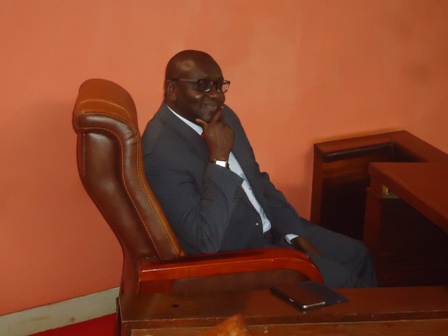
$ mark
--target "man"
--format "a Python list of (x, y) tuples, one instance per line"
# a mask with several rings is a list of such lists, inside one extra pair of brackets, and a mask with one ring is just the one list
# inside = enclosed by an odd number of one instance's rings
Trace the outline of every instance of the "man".
[(185, 252), (191, 254), (270, 247), (283, 247), (296, 248), (307, 253), (321, 272), (327, 285), (333, 287), (363, 287), (376, 285), (376, 278), (368, 252), (362, 243), (325, 229), (300, 218), (293, 208), (270, 181), (268, 175), (260, 171), (250, 144), (236, 114), (224, 104), (225, 96), (231, 82), (226, 81), (219, 66), (211, 56), (201, 51), (186, 50), (174, 55), (166, 67), (164, 102), (153, 118), (148, 124), (143, 136), (143, 150), (145, 169), (148, 181), (159, 200)]

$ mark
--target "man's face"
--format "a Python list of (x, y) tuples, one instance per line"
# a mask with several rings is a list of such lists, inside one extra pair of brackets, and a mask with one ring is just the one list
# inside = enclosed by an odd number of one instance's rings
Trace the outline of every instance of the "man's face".
[[(214, 86), (209, 92), (200, 92), (196, 83), (178, 81), (174, 81), (172, 85), (174, 85), (174, 97), (169, 105), (176, 113), (193, 122), (198, 118), (208, 123), (216, 112), (221, 108), (225, 100), (225, 95), (217, 91)], [(214, 81), (215, 83), (224, 79), (219, 66), (213, 60), (208, 62), (204, 62), (200, 63), (192, 61), (184, 66), (186, 70), (178, 77), (184, 79), (189, 79), (193, 80), (204, 79)]]

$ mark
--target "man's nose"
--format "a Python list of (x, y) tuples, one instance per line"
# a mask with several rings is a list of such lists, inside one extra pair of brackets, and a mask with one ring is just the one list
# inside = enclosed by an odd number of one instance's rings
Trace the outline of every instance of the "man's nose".
[(222, 99), (224, 98), (224, 94), (219, 92), (217, 89), (216, 85), (213, 85), (211, 89), (206, 93), (211, 97), (212, 97), (216, 99)]

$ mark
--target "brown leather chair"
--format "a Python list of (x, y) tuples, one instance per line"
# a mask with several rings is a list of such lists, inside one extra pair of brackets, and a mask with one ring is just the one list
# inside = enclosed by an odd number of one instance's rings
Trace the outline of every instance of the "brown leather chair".
[(181, 249), (175, 234), (171, 228), (159, 203), (148, 184), (144, 173), (140, 135), (134, 101), (126, 90), (113, 82), (101, 79), (89, 79), (81, 85), (73, 113), (73, 126), (78, 135), (77, 150), (78, 169), (84, 187), (117, 237), (123, 250), (124, 258), (121, 292), (125, 294), (138, 293), (204, 291), (240, 290), (265, 288), (275, 283), (312, 280), (323, 281), (320, 273), (305, 254), (295, 250), (279, 248), (241, 251), (204, 255), (186, 256)]

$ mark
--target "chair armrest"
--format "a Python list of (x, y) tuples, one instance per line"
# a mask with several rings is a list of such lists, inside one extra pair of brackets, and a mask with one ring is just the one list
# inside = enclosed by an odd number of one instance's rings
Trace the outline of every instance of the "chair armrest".
[(305, 275), (311, 280), (323, 282), (323, 278), (317, 268), (305, 254), (297, 250), (284, 248), (270, 248), (268, 249), (260, 249), (241, 251), (235, 251), (204, 255), (183, 256), (174, 261), (162, 262), (145, 259), (139, 262), (139, 277), (140, 281), (159, 281), (211, 276), (277, 270), (291, 270), (299, 272)]

